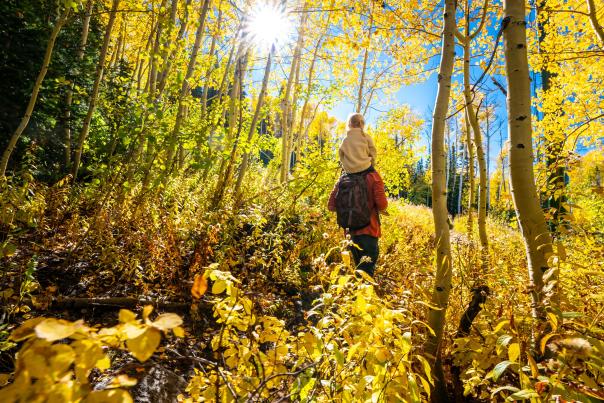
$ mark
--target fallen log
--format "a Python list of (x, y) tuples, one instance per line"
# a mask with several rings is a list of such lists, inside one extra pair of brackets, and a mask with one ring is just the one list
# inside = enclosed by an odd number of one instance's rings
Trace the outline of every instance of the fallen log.
[[(482, 305), (486, 302), (487, 297), (490, 293), (489, 287), (485, 285), (483, 285), (472, 288), (472, 298), (467, 308), (462, 316), (456, 333), (455, 338), (465, 337), (469, 335), (473, 321), (482, 309)], [(461, 368), (454, 364), (452, 364), (451, 369), (452, 381), (453, 383), (455, 402), (462, 402), (466, 401), (462, 391), (464, 391), (463, 382), (461, 379)]]
[(151, 305), (158, 309), (170, 311), (186, 311), (190, 309), (191, 305), (197, 303), (199, 313), (206, 313), (211, 317), (213, 311), (210, 303), (204, 301), (194, 302), (174, 302), (143, 298), (121, 297), (95, 298), (69, 297), (54, 298), (50, 306), (51, 309), (77, 309), (94, 307), (111, 308), (132, 308), (141, 307), (147, 305)]

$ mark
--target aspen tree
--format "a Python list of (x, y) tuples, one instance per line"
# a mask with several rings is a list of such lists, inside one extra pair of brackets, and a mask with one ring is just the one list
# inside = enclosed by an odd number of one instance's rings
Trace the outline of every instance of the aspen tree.
[[(66, 93), (65, 100), (64, 125), (64, 145), (65, 149), (64, 154), (65, 162), (65, 168), (69, 169), (71, 162), (72, 147), (71, 142), (71, 110), (73, 102), (73, 94), (75, 87), (75, 81), (77, 77), (77, 73), (72, 77), (72, 81)], [(88, 0), (82, 20), (82, 30), (76, 59), (79, 63), (83, 61), (85, 50), (88, 40), (89, 28), (93, 5), (93, 0)], [(79, 69), (75, 69), (76, 73)]]
[[(242, 128), (243, 92), (244, 79), (249, 58), (249, 50), (244, 53), (243, 59), (240, 62), (240, 68), (236, 78), (237, 82), (236, 86), (236, 92), (234, 92), (236, 109), (233, 109), (229, 120), (229, 130), (230, 136), (226, 143), (232, 143), (231, 150), (229, 157), (226, 161), (226, 168), (222, 177), (222, 182), (218, 182), (215, 205), (217, 206), (221, 199), (226, 189), (230, 184), (238, 152), (239, 140)], [(235, 126), (237, 126), (237, 130), (235, 132)]]
[(473, 217), (475, 194), (475, 156), (471, 138), (471, 130), (467, 110), (464, 110), (464, 123), (466, 139), (466, 144), (468, 156), (468, 211), (467, 228), (468, 236), (472, 238), (473, 232), (472, 230), (473, 226)]
[(237, 54), (235, 58), (235, 67), (233, 77), (233, 83), (229, 97), (229, 104), (227, 118), (228, 126), (225, 141), (226, 146), (231, 148), (229, 159), (223, 157), (218, 172), (218, 177), (211, 206), (214, 208), (218, 207), (222, 199), (226, 185), (228, 185), (230, 173), (231, 160), (236, 150), (237, 144), (235, 137), (236, 134), (235, 127), (237, 123), (237, 108), (242, 106), (240, 100), (243, 82), (243, 77), (247, 68), (249, 50), (245, 50), (245, 41), (241, 37), (241, 43), (238, 48)]
[(285, 182), (289, 169), (290, 156), (288, 154), (290, 138), (290, 125), (291, 103), (290, 99), (292, 95), (292, 91), (296, 73), (296, 69), (300, 59), (304, 40), (305, 27), (308, 16), (305, 12), (301, 17), (301, 21), (298, 38), (295, 48), (290, 68), (290, 71), (287, 82), (284, 95), (281, 114), (281, 132), (282, 140), (281, 149), (282, 153), (281, 157), (280, 180), (281, 183)]
[[(179, 32), (177, 33), (174, 46), (173, 47), (171, 39), (169, 36), (164, 45), (164, 51), (162, 56), (163, 60), (163, 67), (159, 77), (158, 92), (159, 94), (163, 93), (175, 58), (179, 50), (185, 34), (187, 32), (189, 16), (189, 8), (192, 0), (186, 0), (184, 7), (184, 15), (180, 22)], [(178, 0), (173, 0), (170, 21), (171, 27), (175, 26), (176, 18), (176, 11)], [(168, 55), (167, 50), (172, 47), (171, 51)]]
[[(313, 119), (308, 124), (305, 129), (303, 128), (304, 124), (304, 117), (308, 110), (316, 64), (320, 48), (321, 49), (325, 35), (329, 29), (332, 14), (328, 12), (324, 30), (318, 38), (314, 49), (312, 59), (309, 67), (306, 88), (304, 94), (304, 102), (301, 111), (301, 115), (297, 132), (296, 150), (299, 150), (299, 143), (302, 137), (302, 131), (306, 134)], [(334, 2), (330, 2), (330, 6), (332, 6)]]
[(370, 14), (369, 18), (368, 39), (368, 44), (364, 51), (363, 61), (361, 71), (361, 75), (357, 97), (356, 113), (361, 113), (361, 111), (363, 100), (363, 93), (368, 60), (369, 52), (369, 48), (371, 44), (372, 29), (373, 19), (373, 2), (370, 2), (370, 8), (369, 12)]
[(456, 27), (455, 0), (445, 0), (444, 7), (441, 57), (438, 78), (438, 87), (433, 116), (431, 140), (432, 183), (432, 207), (435, 229), (435, 244), (436, 250), (434, 287), (431, 300), (436, 309), (429, 309), (428, 322), (434, 333), (429, 336), (426, 346), (426, 352), (434, 357), (434, 364), (437, 380), (435, 400), (446, 400), (445, 382), (440, 357), (440, 348), (444, 331), (446, 314), (451, 287), (452, 267), (450, 241), (450, 233), (447, 206), (447, 189), (445, 179), (446, 151), (444, 145), (444, 137), (446, 118), (450, 100), (451, 82), (455, 52), (455, 31)]
[(11, 137), (7, 146), (2, 155), (0, 162), (0, 179), (5, 176), (6, 171), (10, 157), (16, 145), (19, 138), (28, 125), (37, 101), (40, 89), (49, 67), (56, 40), (63, 26), (67, 21), (70, 15), (70, 10), (69, 8), (61, 14), (54, 26), (49, 38), (42, 63), (42, 66), (35, 81), (29, 101), (24, 114), (17, 128)]
[[(266, 93), (272, 65), (272, 59), (275, 49), (273, 45), (268, 54), (261, 89), (259, 94), (251, 124), (248, 132), (247, 143), (250, 144), (254, 137), (259, 120), (262, 108), (264, 104), (264, 100)], [(248, 167), (251, 151), (246, 151), (243, 156), (234, 191), (235, 199), (238, 200), (242, 183)]]
[[(471, 142), (468, 125), (466, 124), (468, 144), (470, 148), (474, 145), (476, 152), (476, 157), (478, 162), (479, 176), (478, 213), (478, 225), (482, 259), (483, 269), (486, 269), (488, 264), (488, 239), (486, 229), (486, 207), (487, 170), (483, 146), (481, 129), (478, 120), (478, 114), (473, 105), (472, 95), (470, 83), (471, 41), (480, 33), (484, 25), (488, 0), (485, 0), (482, 10), (481, 18), (478, 26), (471, 34), (470, 29), (470, 1), (465, 0), (465, 31), (463, 35), (456, 28), (456, 35), (462, 44), (463, 50), (463, 89), (466, 113), (465, 115), (473, 134)], [(474, 200), (474, 189), (473, 160), (471, 166), (472, 175), (470, 179), (470, 206), (468, 220), (468, 231), (471, 235), (472, 228), (471, 217), (471, 205)], [(473, 153), (469, 154), (473, 157)]]
[[(216, 50), (216, 46), (219, 39), (220, 35), (222, 20), (222, 0), (218, 7), (218, 15), (216, 19), (216, 26), (213, 33), (209, 50), (208, 54), (212, 57), (214, 55), (218, 61), (218, 54)], [(203, 118), (205, 119), (207, 112), (208, 95), (210, 87), (210, 75), (215, 67), (210, 64), (206, 72), (206, 78), (202, 93), (201, 103), (202, 113)]]
[(75, 151), (72, 170), (72, 174), (74, 181), (76, 180), (85, 141), (88, 135), (93, 114), (95, 110), (101, 81), (104, 73), (105, 63), (114, 23), (116, 19), (117, 10), (120, 0), (113, 0), (108, 23), (106, 28), (102, 46), (97, 66), (95, 79), (89, 99), (88, 111), (78, 138), (77, 147)]
[(184, 117), (186, 107), (184, 103), (186, 97), (191, 89), (190, 81), (196, 66), (197, 58), (202, 41), (207, 13), (210, 4), (210, 0), (204, 0), (200, 9), (198, 25), (195, 35), (195, 41), (191, 53), (184, 78), (182, 82), (178, 97), (177, 114), (173, 128), (168, 141), (168, 148), (166, 158), (166, 166), (169, 173), (169, 168), (172, 164), (180, 130)]
[(157, 68), (161, 42), (161, 38), (165, 23), (165, 7), (167, 0), (162, 0), (162, 1), (159, 7), (159, 13), (156, 29), (151, 34), (155, 36), (152, 50), (149, 62), (149, 74), (145, 89), (149, 96), (149, 101), (152, 102), (155, 93), (158, 75)]
[(537, 319), (544, 319), (545, 314), (542, 302), (543, 274), (548, 268), (548, 258), (552, 251), (551, 239), (540, 204), (534, 178), (531, 115), (531, 91), (527, 56), (525, 6), (525, 0), (504, 0), (504, 16), (503, 25), (505, 68), (508, 91), (507, 97), (509, 144), (509, 154), (511, 193), (527, 252), (530, 289), (532, 300), (532, 315)]

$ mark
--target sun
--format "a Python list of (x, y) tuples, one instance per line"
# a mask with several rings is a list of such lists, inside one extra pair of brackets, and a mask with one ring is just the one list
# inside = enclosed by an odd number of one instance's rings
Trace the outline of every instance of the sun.
[(260, 1), (255, 4), (250, 12), (248, 21), (246, 31), (250, 38), (251, 42), (261, 49), (269, 49), (273, 46), (278, 46), (286, 42), (291, 34), (293, 23), (283, 6), (270, 2), (264, 2)]

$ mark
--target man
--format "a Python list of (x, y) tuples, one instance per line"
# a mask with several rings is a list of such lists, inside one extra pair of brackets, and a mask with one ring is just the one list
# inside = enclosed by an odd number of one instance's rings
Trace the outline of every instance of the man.
[[(372, 166), (366, 170), (352, 175), (364, 175), (366, 180), (369, 211), (370, 211), (370, 223), (366, 227), (350, 231), (351, 239), (359, 248), (352, 246), (350, 249), (356, 265), (358, 269), (365, 271), (369, 275), (373, 276), (376, 262), (379, 254), (378, 239), (381, 235), (379, 212), (383, 211), (388, 207), (388, 202), (385, 193), (383, 181), (378, 173)], [(336, 211), (336, 199), (338, 191), (338, 181), (332, 191), (329, 198), (328, 209), (333, 212)]]

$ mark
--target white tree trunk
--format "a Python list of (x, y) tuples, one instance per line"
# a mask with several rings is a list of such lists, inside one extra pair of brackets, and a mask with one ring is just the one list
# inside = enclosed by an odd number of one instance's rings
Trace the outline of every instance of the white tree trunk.
[(527, 253), (533, 316), (542, 320), (545, 315), (542, 302), (543, 274), (548, 268), (548, 255), (552, 252), (551, 240), (540, 205), (534, 177), (531, 118), (531, 92), (527, 55), (525, 9), (525, 0), (504, 0), (504, 21), (506, 25), (503, 32), (504, 39), (505, 67), (508, 88), (507, 103), (508, 111), (509, 153), (511, 192), (520, 226), (525, 243)]
[(441, 391), (444, 386), (442, 376), (442, 368), (440, 362), (440, 347), (444, 330), (446, 314), (451, 287), (452, 267), (450, 243), (450, 233), (447, 206), (447, 185), (445, 179), (446, 153), (444, 145), (444, 136), (447, 112), (449, 105), (451, 86), (451, 77), (453, 69), (455, 50), (454, 32), (456, 28), (455, 13), (455, 0), (445, 0), (444, 11), (444, 27), (442, 33), (442, 50), (438, 78), (438, 89), (433, 116), (431, 149), (432, 173), (432, 206), (435, 229), (436, 265), (435, 281), (431, 301), (439, 309), (429, 309), (428, 322), (435, 334), (429, 337), (426, 347), (426, 352), (435, 358), (435, 368), (440, 386), (436, 389)]
[[(248, 144), (251, 143), (254, 137), (259, 120), (262, 108), (264, 104), (264, 100), (268, 85), (272, 63), (272, 59), (274, 50), (273, 46), (268, 55), (261, 88), (248, 134), (247, 140)], [(243, 157), (239, 172), (234, 190), (235, 199), (238, 200), (240, 195), (241, 186), (248, 167), (251, 151), (246, 151)]]
[[(479, 173), (478, 217), (478, 226), (483, 268), (486, 269), (488, 264), (488, 239), (486, 229), (486, 199), (487, 171), (483, 146), (481, 130), (478, 120), (477, 111), (473, 107), (470, 85), (470, 67), (471, 55), (469, 30), (466, 24), (466, 36), (463, 44), (464, 52), (463, 74), (464, 78), (464, 95), (466, 106), (466, 115), (473, 133), (473, 141), (476, 151), (476, 156), (478, 161)], [(474, 200), (473, 192), (474, 182), (473, 177), (470, 182), (470, 187), (471, 201)], [(471, 211), (468, 218), (469, 226), (471, 232)], [(473, 170), (473, 160), (472, 162), (472, 172)], [(470, 149), (472, 144), (469, 144)]]
[(289, 171), (289, 163), (290, 159), (288, 154), (290, 138), (290, 123), (291, 103), (290, 99), (294, 81), (296, 69), (300, 59), (304, 38), (305, 25), (307, 20), (307, 14), (304, 14), (301, 18), (300, 30), (293, 57), (284, 96), (281, 118), (282, 138), (282, 153), (281, 158), (280, 181), (282, 184), (287, 179), (287, 175)]
[(75, 151), (72, 172), (74, 181), (76, 180), (85, 141), (88, 135), (93, 114), (95, 110), (101, 81), (103, 76), (105, 63), (113, 26), (115, 21), (117, 8), (120, 0), (113, 0), (110, 16), (106, 29), (102, 47), (97, 66), (95, 79), (89, 100), (88, 111), (83, 123), (81, 131), (79, 135), (77, 147)]

